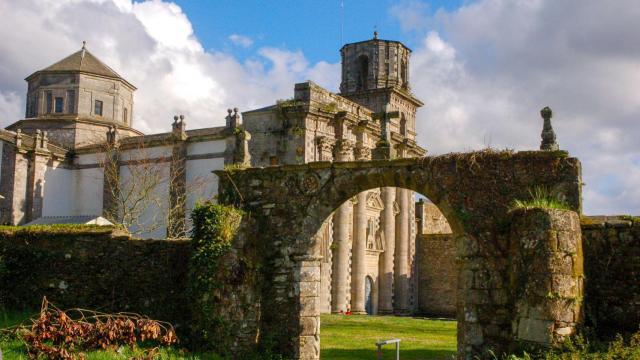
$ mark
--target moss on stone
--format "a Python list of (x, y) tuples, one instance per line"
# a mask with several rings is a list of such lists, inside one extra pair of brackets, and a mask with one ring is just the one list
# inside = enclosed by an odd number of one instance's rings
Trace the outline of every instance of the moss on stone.
[(107, 234), (115, 232), (127, 232), (124, 228), (118, 225), (110, 226), (75, 224), (54, 224), (52, 225), (42, 225), (20, 226), (0, 226), (0, 236), (43, 236), (56, 234), (61, 235), (101, 234)]

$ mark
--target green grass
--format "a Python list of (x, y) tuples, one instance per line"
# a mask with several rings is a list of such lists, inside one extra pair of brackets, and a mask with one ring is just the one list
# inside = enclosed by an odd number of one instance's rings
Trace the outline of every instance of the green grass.
[[(433, 320), (417, 318), (386, 316), (362, 316), (354, 315), (348, 316), (342, 315), (329, 314), (321, 316), (321, 358), (335, 360), (376, 359), (376, 348), (375, 343), (380, 340), (395, 338), (401, 339), (400, 347), (402, 360), (451, 359), (455, 357), (457, 347), (456, 328), (456, 322), (445, 320)], [(385, 345), (382, 359), (395, 359), (395, 345)]]
[(512, 205), (511, 209), (535, 209), (533, 208), (551, 209), (570, 210), (569, 205), (564, 202), (559, 200), (549, 192), (549, 190), (543, 187), (536, 187), (532, 190), (529, 190), (530, 199), (526, 200), (515, 200)]

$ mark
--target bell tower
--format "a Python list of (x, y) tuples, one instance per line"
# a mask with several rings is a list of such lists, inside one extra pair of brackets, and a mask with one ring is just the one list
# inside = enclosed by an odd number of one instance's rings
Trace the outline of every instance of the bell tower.
[(424, 104), (410, 92), (409, 65), (411, 50), (399, 41), (378, 39), (378, 33), (374, 32), (373, 39), (344, 45), (341, 49), (342, 71), (342, 79), (340, 87), (340, 95), (369, 108), (375, 112), (385, 112), (387, 103), (395, 111), (399, 112), (400, 116), (391, 122), (391, 132), (411, 140), (415, 140), (415, 117), (417, 108)]

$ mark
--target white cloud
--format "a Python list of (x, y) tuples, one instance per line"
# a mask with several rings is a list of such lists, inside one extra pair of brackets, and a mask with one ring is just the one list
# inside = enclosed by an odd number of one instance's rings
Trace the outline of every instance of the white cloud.
[[(561, 146), (582, 161), (584, 181), (584, 208), (586, 213), (640, 213), (640, 193), (637, 184), (640, 179), (640, 105), (640, 49), (637, 45), (640, 41), (640, 7), (632, 0), (612, 2), (535, 0), (531, 1), (479, 0), (453, 11), (437, 10), (433, 16), (423, 15), (422, 21), (412, 20), (406, 29), (423, 35), (420, 44), (414, 49), (411, 75), (413, 90), (427, 105), (418, 112), (418, 130), (420, 143), (433, 153), (477, 149), (487, 146), (520, 149), (536, 149), (539, 145), (542, 123), (538, 111), (548, 104), (554, 111), (553, 123)], [(406, 13), (395, 7), (390, 13), (397, 16)], [(423, 24), (430, 24), (432, 30), (425, 34)]]
[[(214, 50), (205, 50), (194, 34), (192, 25), (179, 6), (173, 3), (154, 0), (135, 2), (128, 0), (48, 0), (32, 1), (13, 0), (0, 2), (0, 13), (13, 15), (0, 21), (0, 30), (3, 40), (0, 44), (0, 120), (3, 127), (21, 118), (24, 112), (24, 96), (26, 89), (24, 77), (55, 62), (79, 49), (83, 40), (87, 40), (87, 48), (138, 88), (135, 95), (134, 126), (142, 131), (150, 133), (168, 130), (174, 114), (186, 114), (189, 129), (223, 125), (227, 107), (237, 107), (244, 110), (267, 105), (278, 99), (293, 97), (293, 83), (320, 76), (324, 76), (332, 70), (338, 74), (339, 65), (322, 62), (311, 65), (302, 53), (273, 48), (262, 48), (249, 60), (241, 62), (230, 54)], [(330, 87), (337, 83), (335, 75), (330, 82), (319, 79), (318, 83)]]
[(227, 38), (233, 43), (242, 47), (247, 48), (251, 47), (253, 45), (253, 41), (250, 37), (242, 35), (236, 34), (232, 34)]

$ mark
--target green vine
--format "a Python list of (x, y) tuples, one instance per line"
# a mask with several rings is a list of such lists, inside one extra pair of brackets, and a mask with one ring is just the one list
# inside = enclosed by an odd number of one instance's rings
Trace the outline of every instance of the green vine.
[(215, 315), (224, 312), (216, 308), (222, 303), (223, 287), (228, 281), (224, 278), (222, 268), (224, 259), (231, 249), (232, 241), (238, 230), (244, 212), (233, 207), (208, 202), (201, 204), (197, 204), (190, 215), (193, 221), (192, 238), (192, 245), (193, 249), (189, 265), (189, 293), (192, 300), (192, 338), (195, 345), (205, 348), (216, 346), (225, 347), (225, 341), (230, 338), (232, 324), (222, 317)]

